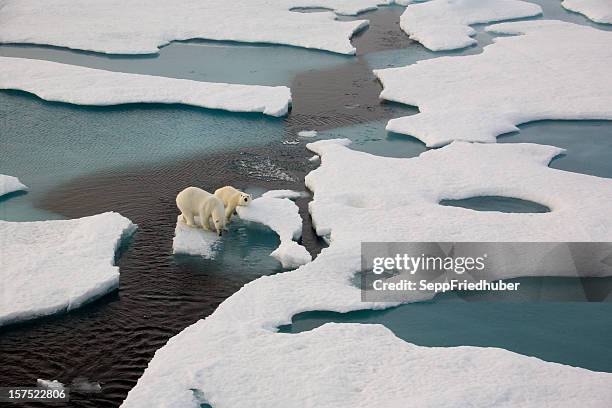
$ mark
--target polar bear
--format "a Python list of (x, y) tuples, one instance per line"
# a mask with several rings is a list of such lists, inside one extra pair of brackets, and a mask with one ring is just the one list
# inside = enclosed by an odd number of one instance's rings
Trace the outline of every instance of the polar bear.
[(180, 217), (183, 222), (191, 227), (196, 227), (194, 216), (199, 216), (202, 228), (210, 231), (210, 219), (212, 218), (215, 230), (220, 237), (222, 235), (222, 231), (225, 227), (224, 209), (224, 205), (222, 200), (214, 195), (202, 189), (195, 187), (187, 187), (178, 194), (176, 198), (176, 203), (178, 208), (182, 213)]
[(237, 206), (248, 206), (252, 200), (251, 195), (240, 191), (231, 186), (226, 186), (216, 190), (214, 195), (223, 201), (225, 208), (225, 220), (226, 224), (230, 222), (232, 216)]

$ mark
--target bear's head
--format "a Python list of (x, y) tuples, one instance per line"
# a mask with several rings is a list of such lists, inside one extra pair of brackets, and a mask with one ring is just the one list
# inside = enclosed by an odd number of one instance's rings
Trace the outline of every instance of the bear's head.
[(241, 191), (239, 200), (238, 205), (243, 206), (248, 206), (252, 200), (252, 198), (250, 194), (244, 193), (242, 192)]

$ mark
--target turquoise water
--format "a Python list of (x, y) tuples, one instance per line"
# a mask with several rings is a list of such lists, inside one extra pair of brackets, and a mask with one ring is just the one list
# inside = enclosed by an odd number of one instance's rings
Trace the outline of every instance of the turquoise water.
[[(279, 331), (293, 333), (307, 331), (328, 322), (349, 323), (382, 324), (393, 331), (395, 335), (406, 341), (424, 346), (447, 347), (466, 345), (485, 347), (499, 347), (525, 355), (538, 357), (544, 360), (601, 371), (612, 372), (609, 344), (612, 340), (612, 302), (600, 302), (560, 301), (549, 302), (519, 301), (496, 301), (483, 297), (483, 301), (476, 296), (462, 297), (452, 294), (428, 302), (409, 304), (382, 311), (365, 310), (343, 314), (330, 312), (308, 312), (294, 316), (292, 325), (282, 326)], [(532, 285), (535, 293), (556, 284), (550, 283), (538, 287), (539, 279)], [(574, 285), (568, 283), (566, 289), (569, 293)]]

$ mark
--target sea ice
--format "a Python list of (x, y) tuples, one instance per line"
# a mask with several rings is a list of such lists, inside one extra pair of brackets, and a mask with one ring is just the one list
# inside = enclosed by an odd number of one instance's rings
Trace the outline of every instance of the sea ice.
[(175, 236), (173, 240), (173, 254), (183, 254), (200, 256), (209, 259), (214, 259), (221, 247), (222, 243), (221, 238), (214, 232), (206, 230), (199, 227), (200, 223), (199, 217), (193, 217), (198, 227), (188, 227), (181, 219), (180, 214), (177, 218), (177, 222), (175, 230)]
[(17, 191), (23, 191), (27, 190), (27, 186), (21, 183), (19, 179), (16, 177), (0, 174), (0, 196), (11, 193)]
[(473, 37), (477, 32), (469, 25), (541, 15), (542, 11), (541, 6), (518, 0), (433, 0), (423, 3), (408, 5), (400, 20), (401, 28), (414, 40), (419, 42), (432, 51), (450, 50), (467, 47), (476, 43)]
[[(396, 338), (392, 332), (380, 325), (328, 324), (301, 334), (274, 333), (278, 325), (290, 323), (293, 315), (304, 311), (325, 310), (340, 312), (388, 307), (392, 304), (361, 302), (361, 291), (350, 280), (361, 269), (360, 244), (367, 241), (610, 241), (612, 237), (612, 180), (547, 168), (548, 161), (563, 150), (554, 147), (530, 144), (477, 144), (460, 142), (407, 159), (381, 157), (348, 149), (346, 139), (318, 141), (307, 146), (322, 157), (322, 165), (307, 176), (306, 185), (315, 193), (310, 210), (319, 235), (330, 235), (330, 244), (316, 259), (294, 271), (258, 278), (224, 301), (212, 315), (190, 326), (159, 350), (122, 406), (126, 408), (158, 406), (197, 407), (205, 401), (216, 407), (288, 406), (347, 407), (404, 407), (408, 400), (413, 406), (534, 407), (548, 406), (571, 407), (578, 405), (606, 407), (612, 398), (612, 375), (543, 361), (496, 348), (462, 347), (444, 348), (416, 346)], [(482, 212), (438, 205), (441, 199), (458, 199), (479, 195), (513, 196), (542, 203), (551, 208), (551, 213), (533, 214)], [(512, 268), (505, 268), (496, 278), (512, 277)]]
[(289, 199), (299, 197), (304, 193), (287, 190), (273, 190), (265, 193), (260, 197), (253, 200), (249, 206), (240, 206), (236, 208), (237, 212), (241, 219), (260, 223), (269, 227), (278, 234), (281, 242), (278, 248), (270, 254), (272, 256), (281, 262), (283, 268), (295, 268), (311, 261), (312, 257), (304, 247), (296, 242), (301, 237), (302, 229), (302, 220), (299, 214), (299, 209), (295, 203)]
[(564, 0), (561, 5), (568, 10), (583, 14), (594, 22), (612, 24), (612, 1), (608, 0)]
[(382, 98), (419, 107), (420, 114), (389, 120), (387, 130), (414, 136), (430, 147), (443, 145), (455, 140), (483, 142), (495, 142), (497, 135), (518, 130), (516, 125), (532, 121), (551, 119), (612, 119), (612, 83), (609, 79), (612, 62), (612, 32), (559, 21), (538, 20), (498, 24), (487, 27), (490, 32), (516, 35), (495, 38), (494, 43), (485, 47), (483, 53), (476, 55), (430, 59), (406, 67), (375, 70), (375, 74), (383, 84)]
[(58, 0), (51, 2), (43, 0), (23, 1), (4, 0), (0, 9), (0, 42), (42, 44), (114, 54), (140, 54), (157, 53), (160, 47), (176, 40), (203, 39), (236, 41), (254, 43), (276, 43), (323, 50), (346, 54), (355, 54), (355, 49), (349, 41), (353, 33), (368, 25), (368, 20), (338, 21), (334, 12), (308, 13), (293, 12), (292, 8), (324, 7), (343, 15), (355, 15), (363, 11), (375, 9), (379, 4), (387, 4), (389, 0), (235, 0), (230, 4), (223, 0), (179, 0), (171, 2), (157, 0), (145, 2), (138, 0), (101, 0), (94, 2), (89, 1)]
[(278, 87), (204, 82), (147, 75), (122, 73), (83, 67), (41, 60), (6, 57), (0, 57), (0, 89), (12, 89), (30, 92), (45, 100), (63, 102), (81, 105), (99, 105), (103, 106), (133, 103), (161, 103), (168, 104), (177, 103), (213, 109), (221, 109), (238, 112), (261, 112), (268, 115), (281, 116), (287, 113), (291, 98), (290, 89), (282, 85)]
[(117, 288), (119, 281), (119, 269), (114, 263), (116, 252), (122, 240), (136, 229), (136, 225), (118, 213), (109, 212), (79, 219), (27, 222), (14, 222), (0, 221), (0, 241), (2, 245), (0, 276), (2, 283), (2, 296), (0, 296), (0, 326), (7, 324), (74, 309)]
[(57, 380), (51, 380), (37, 379), (37, 387), (49, 389), (59, 390), (63, 390), (65, 385)]
[(302, 130), (304, 131), (299, 131), (298, 134), (299, 137), (308, 138), (312, 138), (317, 136), (318, 132), (315, 130)]

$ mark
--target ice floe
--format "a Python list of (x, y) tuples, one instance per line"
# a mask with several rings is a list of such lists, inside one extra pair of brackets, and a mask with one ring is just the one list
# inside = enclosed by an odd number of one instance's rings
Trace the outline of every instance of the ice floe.
[[(274, 333), (276, 326), (289, 323), (292, 316), (303, 311), (324, 310), (343, 312), (368, 308), (383, 308), (391, 305), (361, 302), (361, 291), (349, 281), (360, 268), (360, 243), (368, 241), (609, 241), (612, 237), (612, 180), (551, 169), (546, 164), (562, 150), (551, 146), (527, 144), (477, 144), (457, 142), (410, 159), (380, 157), (348, 149), (349, 140), (327, 140), (309, 144), (310, 149), (321, 156), (322, 165), (307, 176), (306, 185), (315, 193), (310, 209), (318, 234), (330, 236), (330, 244), (315, 260), (291, 272), (258, 278), (224, 301), (212, 315), (190, 326), (160, 349), (122, 406), (126, 408), (161, 406), (194, 407), (206, 402), (216, 407), (288, 406), (349, 407), (404, 407), (408, 401), (415, 406), (472, 406), (573, 407), (577, 405), (606, 407), (612, 397), (612, 375), (548, 362), (499, 349), (471, 347), (436, 348), (420, 347), (400, 340), (381, 325), (331, 324), (300, 334)], [(528, 214), (483, 212), (437, 205), (442, 198), (458, 199), (477, 195), (503, 195), (538, 201), (552, 208), (550, 213)], [(486, 379), (486, 383), (469, 383), (473, 378)]]
[(298, 198), (305, 193), (288, 190), (273, 190), (265, 193), (260, 197), (253, 200), (249, 206), (243, 206), (235, 207), (241, 219), (260, 223), (269, 227), (278, 234), (281, 241), (279, 247), (270, 254), (280, 262), (284, 268), (291, 269), (310, 262), (312, 258), (306, 248), (296, 242), (302, 235), (302, 220), (299, 214), (299, 207), (289, 198)]
[(238, 112), (261, 112), (268, 115), (281, 116), (287, 113), (291, 98), (290, 89), (282, 85), (278, 87), (204, 82), (147, 75), (123, 73), (89, 68), (41, 60), (6, 57), (0, 57), (0, 89), (9, 89), (20, 90), (32, 93), (45, 100), (84, 105), (98, 105), (102, 106), (132, 103), (156, 103), (171, 104), (176, 103), (214, 109), (220, 109)]
[(425, 142), (427, 146), (440, 146), (455, 140), (486, 142), (495, 142), (497, 135), (518, 130), (516, 125), (532, 121), (550, 119), (612, 119), (612, 82), (609, 78), (612, 64), (612, 32), (558, 21), (538, 20), (497, 24), (487, 27), (488, 31), (516, 36), (499, 37), (480, 54), (460, 57), (443, 57), (419, 62), (405, 67), (374, 70), (383, 85), (382, 98), (419, 107), (420, 113), (390, 120), (386, 130), (411, 135)]
[(476, 43), (473, 37), (476, 33), (471, 24), (483, 23), (535, 16), (542, 13), (542, 8), (538, 5), (518, 0), (434, 0), (423, 3), (408, 5), (400, 20), (401, 28), (414, 40), (419, 42), (429, 49), (434, 51), (449, 50), (467, 47)]
[(299, 137), (308, 138), (312, 138), (317, 136), (318, 132), (315, 130), (302, 130), (304, 131), (299, 131), (298, 134)]
[(387, 0), (235, 0), (230, 4), (223, 0), (179, 0), (171, 2), (162, 1), (116, 0), (85, 1), (58, 0), (50, 2), (44, 0), (24, 1), (5, 0), (0, 9), (0, 42), (44, 44), (114, 54), (139, 54), (156, 53), (160, 47), (172, 41), (194, 39), (227, 40), (254, 43), (276, 43), (324, 50), (352, 55), (355, 51), (349, 40), (353, 33), (367, 25), (367, 20), (339, 21), (333, 12), (310, 13), (293, 12), (292, 8), (324, 7), (343, 15), (354, 15), (360, 12), (374, 9), (380, 4), (387, 4)]
[(173, 240), (173, 254), (182, 254), (198, 256), (208, 259), (214, 259), (221, 248), (222, 244), (222, 237), (220, 237), (214, 232), (206, 230), (200, 227), (200, 220), (198, 216), (194, 217), (195, 222), (198, 227), (190, 227), (183, 223), (180, 214), (177, 218), (177, 222), (175, 230), (175, 236)]
[(117, 288), (119, 281), (119, 268), (114, 265), (115, 254), (122, 240), (136, 229), (136, 225), (117, 213), (110, 212), (78, 219), (29, 222), (12, 222), (0, 221), (0, 241), (2, 245), (2, 255), (0, 273), (2, 284), (2, 296), (0, 296), (0, 325), (26, 320), (55, 313), (72, 310)]
[(564, 0), (561, 5), (568, 10), (583, 14), (594, 22), (612, 24), (612, 1), (608, 0)]
[(14, 192), (19, 191), (23, 191), (27, 190), (27, 186), (24, 185), (17, 177), (6, 175), (0, 174), (0, 196)]
[(48, 389), (59, 390), (63, 390), (65, 385), (57, 380), (51, 380), (37, 379), (37, 387)]

